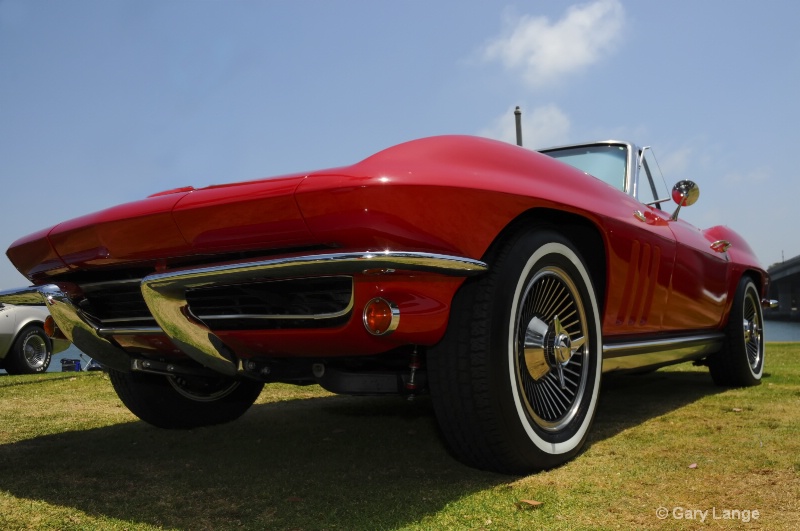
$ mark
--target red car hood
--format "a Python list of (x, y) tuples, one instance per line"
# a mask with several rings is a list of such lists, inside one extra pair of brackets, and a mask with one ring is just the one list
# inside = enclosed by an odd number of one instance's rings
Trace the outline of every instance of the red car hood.
[(255, 181), (209, 187), (201, 189), (184, 188), (154, 195), (142, 200), (117, 206), (67, 221), (19, 239), (8, 248), (7, 255), (21, 273), (31, 280), (40, 279), (75, 269), (135, 262), (151, 262), (173, 257), (216, 252), (313, 244), (312, 237), (305, 224), (292, 194), (306, 176), (302, 174)]

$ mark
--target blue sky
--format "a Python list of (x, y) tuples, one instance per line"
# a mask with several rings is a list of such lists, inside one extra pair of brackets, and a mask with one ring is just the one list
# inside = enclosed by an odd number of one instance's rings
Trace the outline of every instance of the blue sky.
[[(697, 181), (702, 191), (700, 201), (681, 215), (701, 227), (725, 224), (744, 234), (765, 266), (800, 254), (796, 212), (800, 188), (795, 160), (800, 143), (800, 39), (796, 30), (800, 4), (793, 1), (686, 1), (652, 2), (631, 0), (492, 2), (469, 0), (446, 1), (308, 0), (294, 1), (0, 0), (0, 177), (2, 204), (0, 247), (4, 251), (16, 238), (67, 219), (181, 185), (200, 186), (349, 164), (396, 143), (435, 134), (472, 134), (513, 141), (513, 107), (522, 106), (526, 147), (615, 138), (653, 146), (669, 185), (683, 177)], [(4, 257), (0, 262), (0, 290), (28, 283)]]

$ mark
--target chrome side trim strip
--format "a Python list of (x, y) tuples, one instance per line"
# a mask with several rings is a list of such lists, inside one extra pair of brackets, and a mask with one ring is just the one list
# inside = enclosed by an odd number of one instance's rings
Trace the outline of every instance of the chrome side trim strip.
[(205, 320), (214, 320), (218, 321), (246, 319), (251, 320), (298, 320), (309, 321), (333, 319), (347, 315), (352, 308), (352, 303), (344, 310), (335, 313), (319, 314), (311, 314), (307, 315), (303, 314), (292, 315), (274, 314), (223, 314), (217, 315), (207, 314), (197, 315), (198, 319)]
[(164, 331), (159, 327), (100, 327), (96, 329), (98, 335), (104, 338), (119, 335), (157, 335), (164, 334)]
[(337, 253), (277, 258), (263, 261), (249, 261), (215, 266), (192, 268), (150, 275), (142, 279), (141, 288), (144, 299), (156, 321), (177, 347), (200, 364), (223, 374), (234, 376), (237, 371), (237, 361), (234, 354), (199, 318), (190, 312), (185, 293), (190, 289), (246, 282), (258, 279), (291, 278), (336, 274), (354, 274), (373, 269), (397, 269), (432, 272), (452, 276), (470, 276), (487, 270), (488, 266), (484, 263), (473, 259), (430, 253), (400, 252), (379, 252)]
[(603, 344), (603, 372), (661, 366), (693, 360), (700, 359), (721, 349), (725, 338), (724, 333), (709, 333), (705, 334), (644, 341), (622, 342), (616, 343), (610, 342)]
[(150, 317), (140, 317), (138, 318), (119, 318), (103, 319), (93, 318), (93, 320), (98, 322), (102, 325), (117, 323), (124, 323), (147, 322), (151, 322), (154, 320)]

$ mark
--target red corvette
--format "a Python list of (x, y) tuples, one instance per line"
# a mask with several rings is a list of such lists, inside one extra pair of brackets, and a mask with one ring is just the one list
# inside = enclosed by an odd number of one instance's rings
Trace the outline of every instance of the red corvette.
[[(725, 226), (699, 230), (679, 218), (679, 210), (695, 202), (700, 192), (692, 181), (681, 181), (668, 193), (649, 149), (612, 140), (535, 152), (501, 142), (465, 136), (443, 136), (412, 141), (388, 149), (349, 167), (204, 188), (181, 188), (65, 222), (15, 241), (6, 255), (35, 286), (0, 293), (0, 303), (46, 302), (58, 327), (52, 334), (69, 340), (104, 365), (121, 400), (141, 419), (164, 428), (187, 428), (230, 421), (245, 413), (267, 382), (316, 383), (334, 392), (353, 394), (430, 394), (443, 434), (455, 455), (474, 467), (518, 474), (557, 466), (579, 452), (594, 417), (602, 372), (644, 370), (689, 360), (708, 365), (715, 383), (731, 386), (756, 385), (761, 379), (764, 361), (762, 312), (768, 277), (743, 239)], [(669, 196), (679, 204), (666, 211)]]

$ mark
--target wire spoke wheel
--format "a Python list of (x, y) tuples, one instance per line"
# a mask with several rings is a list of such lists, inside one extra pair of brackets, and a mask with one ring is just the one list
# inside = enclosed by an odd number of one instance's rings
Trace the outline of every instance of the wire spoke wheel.
[(445, 338), (428, 353), (428, 375), (433, 403), (442, 433), (456, 456), (468, 465), (504, 473), (523, 474), (559, 466), (577, 454), (582, 448), (595, 415), (602, 371), (602, 340), (598, 305), (591, 274), (577, 248), (565, 236), (550, 228), (529, 228), (508, 239), (490, 255), (491, 272), (465, 284), (454, 299), (451, 318)]
[[(564, 271), (557, 267), (548, 267), (538, 272), (530, 281), (524, 293), (516, 321), (517, 331), (517, 377), (527, 411), (533, 421), (544, 430), (557, 431), (571, 422), (575, 415), (586, 388), (588, 367), (584, 359), (584, 352), (588, 352), (586, 314), (574, 283)], [(548, 331), (541, 335), (532, 329), (531, 323), (545, 323)], [(564, 354), (560, 357), (558, 351), (560, 346)]]
[(764, 363), (763, 316), (758, 289), (752, 279), (746, 276), (740, 279), (732, 304), (728, 322), (725, 328), (726, 337), (724, 348), (708, 357), (707, 361), (711, 376), (717, 385), (732, 387), (754, 386), (759, 384), (763, 375)]
[(761, 362), (763, 351), (763, 323), (759, 303), (753, 291), (748, 291), (744, 301), (743, 315), (744, 343), (748, 362), (751, 369), (756, 370)]

